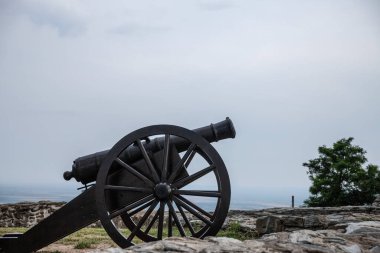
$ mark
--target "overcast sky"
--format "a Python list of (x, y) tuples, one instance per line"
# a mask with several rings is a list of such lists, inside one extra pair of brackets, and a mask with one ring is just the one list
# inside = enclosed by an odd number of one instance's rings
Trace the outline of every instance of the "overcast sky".
[(138, 1), (0, 0), (0, 185), (19, 184), (62, 185), (67, 184), (62, 178), (63, 171), (70, 169), (73, 161), (77, 157), (110, 148), (124, 135), (143, 126), (162, 123), (174, 124), (192, 129), (223, 120), (227, 116), (231, 117), (237, 130), (236, 139), (223, 141), (214, 145), (223, 157), (230, 173), (232, 189), (255, 187), (308, 187), (310, 183), (302, 163), (317, 156), (317, 147), (324, 144), (329, 145), (341, 138), (355, 137), (354, 143), (364, 148), (371, 163), (380, 165), (380, 1), (207, 1)]

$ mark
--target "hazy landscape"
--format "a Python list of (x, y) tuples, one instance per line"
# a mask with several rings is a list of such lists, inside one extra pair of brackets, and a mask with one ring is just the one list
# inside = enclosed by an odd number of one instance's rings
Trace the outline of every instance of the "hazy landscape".
[[(256, 209), (275, 207), (287, 207), (291, 206), (291, 196), (295, 195), (295, 206), (303, 205), (303, 201), (308, 197), (308, 188), (292, 187), (283, 188), (267, 187), (256, 187), (248, 189), (241, 189), (233, 187), (232, 190), (231, 204), (230, 209), (234, 210), (239, 209), (243, 210)], [(16, 203), (24, 201), (28, 201), (35, 202), (43, 200), (68, 202), (81, 193), (81, 190), (74, 189), (76, 188), (47, 186), (0, 186), (0, 204), (12, 203)], [(206, 209), (209, 209), (207, 201), (204, 200), (199, 204)]]

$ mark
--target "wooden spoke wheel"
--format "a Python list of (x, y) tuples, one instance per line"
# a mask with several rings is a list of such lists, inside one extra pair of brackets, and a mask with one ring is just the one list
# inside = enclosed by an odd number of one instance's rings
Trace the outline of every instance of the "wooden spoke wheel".
[[(96, 183), (96, 197), (98, 213), (103, 226), (111, 238), (122, 248), (134, 245), (134, 240), (137, 236), (143, 241), (153, 241), (172, 236), (189, 236), (199, 238), (216, 235), (223, 224), (228, 212), (230, 200), (230, 186), (229, 177), (223, 161), (213, 146), (201, 136), (190, 130), (181, 127), (168, 125), (156, 125), (137, 130), (127, 135), (116, 144), (108, 153), (99, 170)], [(126, 158), (129, 153), (137, 150), (141, 157), (135, 161), (130, 161)], [(161, 140), (160, 144), (150, 142), (151, 137)]]

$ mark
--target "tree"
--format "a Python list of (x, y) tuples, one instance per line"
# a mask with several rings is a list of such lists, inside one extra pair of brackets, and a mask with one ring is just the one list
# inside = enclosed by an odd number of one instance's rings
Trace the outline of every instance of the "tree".
[(358, 205), (369, 204), (373, 202), (375, 193), (380, 193), (380, 172), (377, 165), (370, 164), (364, 167), (367, 160), (365, 156), (366, 152), (364, 149), (358, 146), (352, 145), (353, 137), (339, 140), (330, 148), (325, 146), (318, 147), (319, 156), (318, 158), (310, 160), (302, 165), (308, 168), (308, 172), (309, 177), (312, 182), (310, 189), (311, 196), (304, 203), (309, 206), (330, 206), (353, 205)]

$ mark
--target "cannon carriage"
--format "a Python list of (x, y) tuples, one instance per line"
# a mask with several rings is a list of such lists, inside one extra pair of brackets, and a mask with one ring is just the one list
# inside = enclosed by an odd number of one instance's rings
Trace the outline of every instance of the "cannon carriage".
[[(145, 127), (128, 134), (108, 150), (78, 158), (74, 161), (72, 170), (64, 173), (65, 180), (74, 178), (85, 185), (85, 191), (23, 234), (7, 234), (0, 238), (0, 252), (7, 253), (17, 252), (22, 253), (35, 251), (99, 220), (108, 234), (116, 244), (123, 248), (131, 246), (136, 237), (146, 242), (158, 240), (175, 235), (200, 238), (216, 235), (222, 226), (228, 212), (230, 201), (230, 185), (228, 173), (224, 163), (217, 151), (210, 143), (229, 138), (235, 138), (235, 130), (231, 120), (227, 117), (226, 120), (193, 130), (171, 125), (157, 125)], [(205, 202), (209, 203), (208, 209), (201, 206)], [(190, 215), (196, 219), (195, 223), (190, 220)]]

